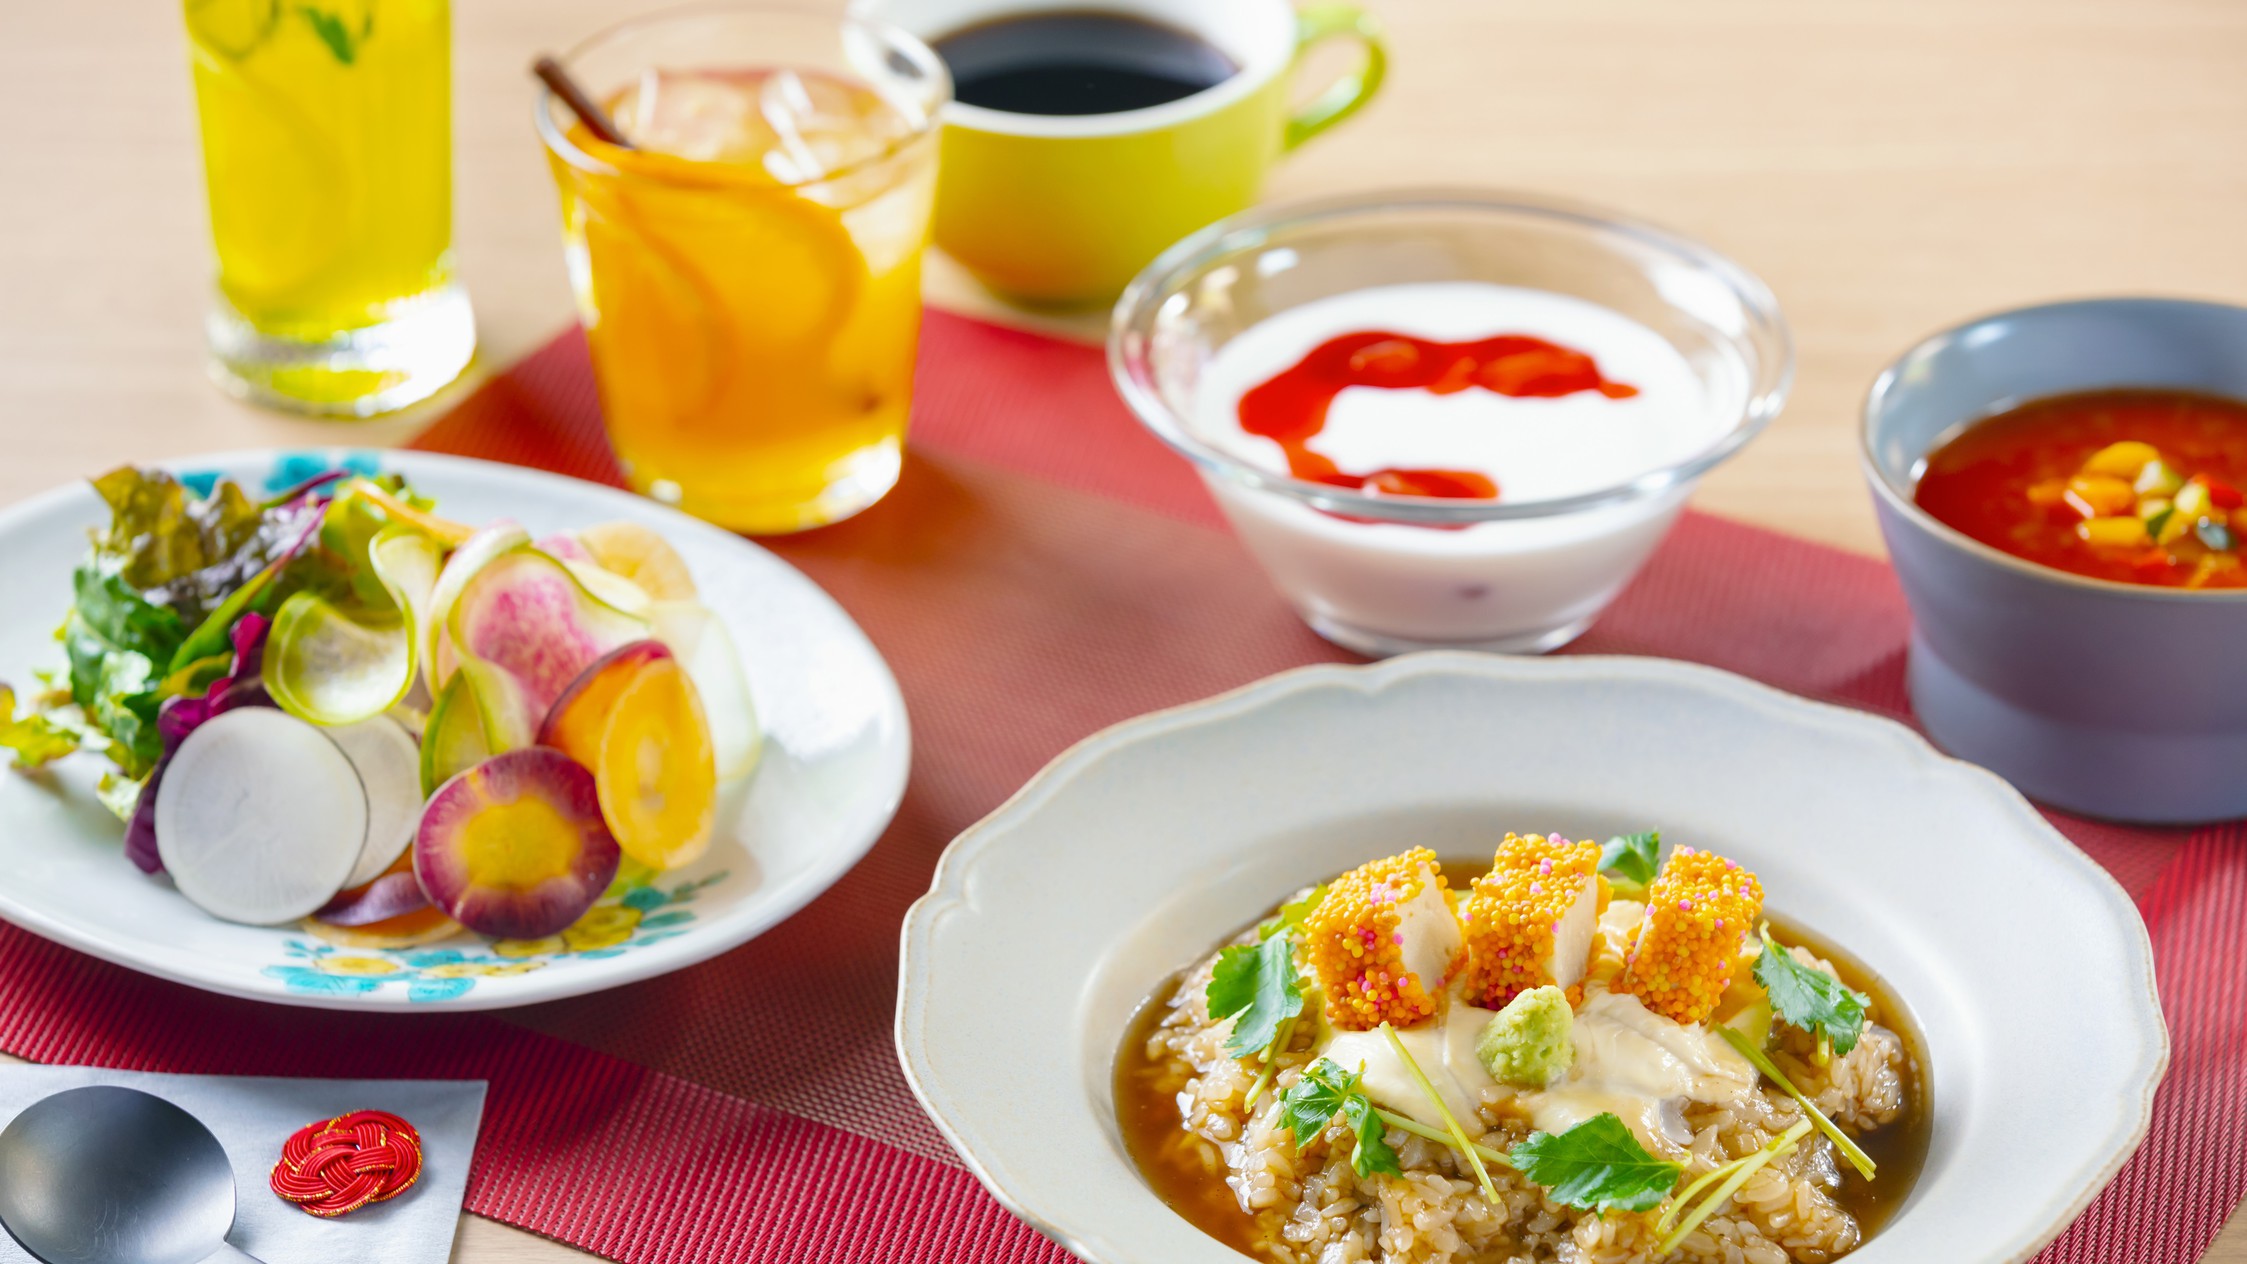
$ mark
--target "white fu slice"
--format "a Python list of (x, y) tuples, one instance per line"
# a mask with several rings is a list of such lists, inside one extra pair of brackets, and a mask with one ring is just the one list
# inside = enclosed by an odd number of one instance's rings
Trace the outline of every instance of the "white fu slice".
[(390, 868), (415, 837), (422, 812), (418, 745), (402, 725), (385, 715), (357, 723), (324, 730), (325, 735), (337, 744), (356, 771), (368, 802), (368, 821), (364, 843), (356, 864), (342, 885), (345, 890), (370, 882)]
[(316, 912), (342, 887), (364, 848), (369, 816), (367, 795), (348, 757), (322, 730), (274, 708), (245, 707), (211, 718), (185, 739), (166, 768), (154, 808), (159, 854), (180, 893), (206, 911), (225, 920), (260, 925), (288, 922)]
[(1442, 993), (1451, 967), (1459, 957), (1463, 939), (1459, 920), (1443, 888), (1438, 886), (1434, 868), (1422, 865), (1418, 893), (1398, 906), (1397, 934), (1404, 967), (1419, 979), (1430, 997)]
[(1594, 935), (1599, 926), (1597, 903), (1598, 881), (1596, 876), (1588, 875), (1580, 878), (1576, 897), (1557, 925), (1552, 956), (1546, 963), (1547, 972), (1558, 987), (1569, 988), (1582, 980), (1587, 972)]

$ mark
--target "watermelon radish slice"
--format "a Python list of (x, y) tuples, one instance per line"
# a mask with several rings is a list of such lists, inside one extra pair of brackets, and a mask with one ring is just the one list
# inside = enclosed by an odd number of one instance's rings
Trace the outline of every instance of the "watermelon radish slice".
[(530, 544), (531, 536), (520, 524), (502, 520), (489, 525), (475, 533), (448, 558), (426, 603), (426, 617), (418, 631), (419, 653), (432, 697), (439, 695), (458, 663), (447, 630), (450, 614), (469, 581), (487, 564), (511, 550)]
[(541, 746), (503, 753), (453, 778), (429, 801), (414, 847), (414, 871), (432, 902), (467, 928), (498, 938), (535, 939), (558, 933), (581, 917), (610, 885), (622, 854), (603, 819), (593, 774), (560, 752)]
[(696, 688), (708, 724), (718, 779), (723, 783), (753, 773), (762, 755), (763, 736), (739, 655), (724, 626), (710, 610), (694, 601), (657, 602), (650, 613), (654, 635), (672, 650)]
[(467, 677), (456, 676), (442, 689), (428, 718), (420, 750), (420, 790), (424, 800), (453, 777), (495, 754), (485, 737), (482, 720)]
[(273, 708), (243, 707), (210, 718), (188, 735), (171, 758), (155, 802), (155, 827), (161, 859), (182, 895), (219, 918), (257, 926), (292, 921), (318, 910), (343, 887), (364, 848), (369, 816), (367, 796), (344, 750), (319, 729)]
[(648, 635), (648, 625), (592, 595), (563, 564), (534, 548), (518, 547), (492, 560), (471, 577), (447, 617), (448, 634), (475, 697), (488, 746), (500, 752), (529, 745), (552, 705), (588, 666), (610, 651)]
[(402, 725), (384, 715), (360, 723), (331, 729), (327, 734), (343, 751), (359, 777), (369, 805), (366, 835), (357, 863), (343, 885), (348, 889), (371, 883), (384, 874), (411, 843), (418, 826), (424, 798), (420, 788), (420, 750)]

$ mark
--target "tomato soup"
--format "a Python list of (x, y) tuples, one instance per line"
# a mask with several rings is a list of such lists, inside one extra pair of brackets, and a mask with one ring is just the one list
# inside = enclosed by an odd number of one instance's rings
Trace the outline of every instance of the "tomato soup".
[(1982, 543), (2019, 557), (2069, 573), (2118, 582), (2191, 589), (2246, 589), (2247, 511), (2239, 488), (2247, 484), (2247, 403), (2214, 396), (2169, 390), (2113, 389), (2043, 398), (1975, 423), (1927, 455), (1914, 500), (1933, 517)]

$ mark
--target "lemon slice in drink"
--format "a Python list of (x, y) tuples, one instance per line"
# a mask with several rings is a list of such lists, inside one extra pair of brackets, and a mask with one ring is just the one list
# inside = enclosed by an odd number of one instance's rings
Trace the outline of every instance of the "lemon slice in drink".
[(231, 301), (262, 328), (286, 321), (286, 314), (319, 306), (307, 289), (317, 283), (351, 235), (351, 195), (336, 139), (325, 129), (318, 113), (335, 89), (330, 77), (351, 73), (307, 37), (302, 46), (287, 30), (274, 31), (274, 7), (254, 0), (199, 0), (188, 16), (197, 51), (194, 68), (210, 202), (211, 227), (219, 259), (221, 283)]
[(280, 0), (189, 0), (185, 10), (185, 18), (191, 37), (215, 56), (238, 62), (254, 51), (272, 35), (281, 18)]

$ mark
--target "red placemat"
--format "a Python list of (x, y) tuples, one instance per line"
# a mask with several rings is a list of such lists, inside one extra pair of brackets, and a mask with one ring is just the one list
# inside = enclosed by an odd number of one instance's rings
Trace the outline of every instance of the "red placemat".
[[(0, 1048), (31, 1058), (194, 1073), (476, 1076), (493, 1082), (468, 1208), (633, 1264), (703, 1261), (1062, 1261), (1063, 1253), (997, 1207), (950, 1154), (906, 1091), (890, 1041), (898, 923), (948, 841), (1074, 740), (1107, 723), (1218, 692), (1284, 667), (1346, 657), (1305, 631), (1222, 527), (1195, 479), (1123, 412), (1096, 350), (931, 312), (925, 336), (911, 460), (897, 492), (858, 520), (768, 544), (835, 594), (897, 669), (916, 727), (916, 766), (900, 817), (865, 861), (811, 907), (748, 946), (699, 967), (611, 993), (499, 1015), (353, 1016), (226, 1000), (145, 978), (0, 926)], [(2054, 822), (2131, 890), (2150, 925), (2176, 1052), (2148, 1145), (2043, 1262), (2185, 1264), (2199, 1256), (2247, 1187), (2247, 847), (2236, 827), (2145, 831), (2054, 816)], [(1905, 609), (1881, 564), (1706, 516), (1689, 515), (1639, 580), (1577, 650), (1668, 655), (1718, 665), (1809, 695), (1900, 716)], [(570, 333), (486, 386), (415, 444), (614, 482), (581, 339)]]

